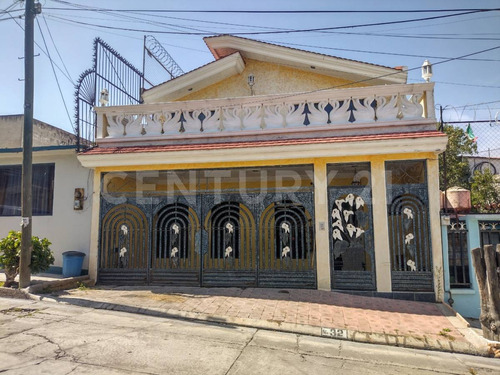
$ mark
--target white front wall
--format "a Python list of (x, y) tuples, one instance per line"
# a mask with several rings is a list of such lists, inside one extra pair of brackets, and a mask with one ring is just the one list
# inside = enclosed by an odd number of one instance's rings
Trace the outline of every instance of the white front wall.
[[(62, 267), (62, 253), (71, 250), (81, 251), (86, 254), (83, 265), (83, 269), (88, 269), (90, 238), (90, 226), (91, 220), (93, 176), (92, 170), (82, 167), (78, 160), (74, 149), (67, 150), (33, 152), (33, 163), (55, 163), (53, 214), (49, 216), (33, 216), (33, 236), (45, 237), (52, 242), (51, 248), (55, 257), (54, 267)], [(10, 230), (20, 230), (20, 217), (10, 217), (0, 216), (0, 238), (5, 237)], [(22, 164), (22, 153), (0, 153), (0, 165)], [(74, 188), (85, 188), (85, 199), (83, 209), (79, 211), (73, 209)]]

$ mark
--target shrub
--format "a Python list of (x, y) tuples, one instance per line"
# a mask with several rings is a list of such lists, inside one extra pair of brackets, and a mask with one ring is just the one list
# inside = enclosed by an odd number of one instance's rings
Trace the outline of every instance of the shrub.
[[(0, 240), (0, 265), (3, 265), (5, 272), (6, 279), (5, 286), (7, 287), (11, 286), (19, 272), (19, 267), (21, 248), (21, 231), (10, 231), (7, 237)], [(31, 273), (38, 273), (47, 270), (54, 261), (54, 257), (52, 252), (49, 247), (52, 243), (46, 238), (41, 239), (33, 235), (32, 240), (31, 264), (30, 265)]]
[(488, 212), (500, 212), (499, 202), (500, 200), (500, 194), (496, 185), (494, 176), (488, 168), (484, 171), (475, 171), (471, 183), (471, 199), (473, 207), (479, 212), (483, 213)]

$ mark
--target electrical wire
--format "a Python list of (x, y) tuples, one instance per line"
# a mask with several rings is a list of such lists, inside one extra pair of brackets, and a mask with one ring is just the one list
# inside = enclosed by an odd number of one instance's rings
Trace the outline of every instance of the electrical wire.
[[(313, 14), (336, 13), (334, 14), (357, 13), (433, 13), (454, 12), (475, 11), (473, 12), (484, 11), (491, 11), (500, 10), (500, 8), (452, 8), (450, 9), (422, 9), (400, 10), (199, 10), (159, 9), (154, 9), (146, 10), (147, 12), (158, 13), (210, 13), (233, 14), (237, 13), (248, 14)], [(146, 11), (143, 9), (113, 9), (109, 8), (103, 10), (122, 12), (131, 12)], [(53, 0), (54, 2), (67, 5), (76, 6), (70, 2), (58, 0)], [(64, 8), (48, 7), (45, 9), (60, 10), (75, 10), (72, 8)], [(87, 7), (85, 8), (81, 8), (82, 11), (95, 11), (96, 8), (92, 7)]]
[[(51, 39), (53, 45), (65, 70), (67, 74), (67, 76), (71, 78), (71, 75), (68, 70), (61, 55), (53, 38), (49, 27), (44, 15), (42, 13), (42, 17), (44, 21), (45, 25)], [(72, 81), (73, 85), (75, 85), (74, 81), (73, 83)]]
[[(445, 36), (446, 34), (421, 34), (417, 35), (407, 34), (388, 34), (364, 32), (349, 32), (327, 31), (318, 31), (318, 33), (328, 35), (346, 35), (383, 37), (400, 38), (440, 40), (462, 40), (485, 41), (500, 41), (500, 38), (488, 37), (479, 37)], [(63, 20), (67, 22), (74, 23), (78, 22), (84, 26), (109, 29), (109, 26), (105, 26), (93, 23), (86, 23), (69, 18), (61, 17), (60, 15), (48, 12), (50, 13), (46, 13), (54, 19)], [(163, 31), (145, 30), (140, 30), (121, 27), (113, 27), (114, 29), (125, 31), (150, 33), (175, 34)], [(209, 35), (222, 34), (218, 32), (208, 31), (201, 31), (198, 33), (177, 33), (177, 35)], [(290, 29), (274, 28), (267, 28), (265, 29), (278, 30), (282, 33), (288, 33)], [(234, 26), (259, 28), (258, 26), (230, 24)], [(240, 32), (233, 33), (227, 33), (233, 35), (247, 35), (250, 33)], [(139, 18), (137, 19), (143, 22), (150, 23), (150, 21)], [(175, 25), (179, 28), (185, 26)], [(346, 26), (342, 28), (348, 28), (351, 26)], [(270, 34), (264, 32), (262, 34)], [(450, 35), (456, 35), (454, 34), (447, 34)]]
[[(484, 85), (469, 84), (465, 83), (451, 82), (439, 81), (433, 80), (434, 83), (436, 83), (448, 85), (454, 85), (459, 86), (472, 87), (487, 88), (500, 89), (500, 86)], [(419, 81), (414, 79), (410, 81), (419, 82), (421, 81)]]
[[(312, 32), (318, 32), (345, 29), (359, 28), (364, 27), (397, 24), (416, 22), (439, 19), (474, 14), (483, 11), (472, 11), (468, 12), (457, 13), (453, 14), (404, 20), (380, 22), (342, 26), (317, 28), (280, 30), (266, 31), (240, 32), (232, 33), (232, 35), (252, 35), (285, 34), (290, 34)], [(129, 28), (95, 24), (68, 19), (61, 17), (53, 16), (62, 19), (75, 23), (89, 26), (93, 26), (103, 28), (134, 32), (149, 33), (171, 34), (174, 35), (196, 35), (219, 34), (215, 32), (185, 32), (175, 31), (153, 30)], [(491, 40), (491, 38), (484, 38), (484, 40)]]
[[(232, 24), (201, 20), (196, 20), (184, 18), (159, 16), (154, 14), (152, 15), (139, 12), (132, 12), (136, 14), (145, 15), (149, 17), (153, 16), (167, 18), (185, 20), (192, 22), (199, 22), (229, 25), (240, 27), (247, 27), (265, 29), (276, 30), (280, 32), (287, 32), (290, 30), (279, 28), (265, 27), (249, 25)], [(56, 2), (73, 6), (77, 9), (84, 9), (99, 12), (108, 12), (104, 14), (116, 16), (106, 9), (95, 7), (90, 8), (80, 4), (74, 4), (66, 1), (54, 0)], [(500, 40), (499, 38), (456, 38), (456, 36), (445, 38), (440, 35), (446, 35), (446, 34), (437, 34), (441, 36), (433, 37), (429, 34), (429, 38), (444, 39), (460, 39), (483, 40)], [(148, 19), (133, 17), (136, 19), (149, 24), (155, 24)], [(180, 25), (175, 25), (163, 23), (158, 23), (169, 26), (181, 27), (193, 30), (193, 28)], [(212, 34), (214, 33), (206, 30), (202, 31), (199, 30), (203, 35), (206, 35), (202, 33)], [(380, 36), (392, 36), (399, 37), (399, 35), (389, 34), (391, 35), (386, 35), (380, 34)], [(353, 33), (351, 34), (370, 35), (370, 33)], [(322, 33), (335, 33), (337, 32), (325, 31), (318, 31)], [(422, 38), (422, 33), (420, 35), (414, 37)], [(490, 11), (486, 9), (482, 9), (479, 11)], [(93, 24), (98, 27), (102, 27), (101, 25)], [(242, 33), (238, 33), (238, 35), (243, 35)], [(407, 36), (411, 38), (415, 36)], [(113, 10), (114, 12), (119, 10)], [(379, 11), (375, 12), (379, 14)], [(235, 35), (237, 34), (233, 33), (231, 34)], [(450, 35), (454, 34), (447, 34)]]
[(11, 10), (11, 8), (15, 7), (15, 6), (22, 1), (18, 0), (16, 1), (15, 1), (9, 6), (6, 9), (0, 10), (0, 14), (5, 14), (11, 12), (15, 12), (24, 11), (23, 9)]
[(59, 80), (56, 73), (54, 66), (54, 62), (50, 56), (50, 54), (45, 38), (39, 22), (37, 17), (36, 19), (35, 17), (42, 39), (48, 54), (52, 69), (57, 85), (66, 113), (67, 114), (70, 125), (72, 126), (72, 120), (67, 107), (65, 99), (60, 86)]
[[(364, 50), (350, 49), (331, 47), (320, 46), (314, 45), (301, 44), (285, 42), (267, 41), (262, 41), (269, 43), (281, 44), (290, 46), (294, 46), (312, 48), (316, 48), (330, 50), (342, 51), (362, 53), (373, 54), (388, 55), (393, 56), (414, 57), (419, 58), (442, 59), (446, 59), (450, 57), (435, 56), (425, 55), (405, 54), (401, 53), (390, 52), (368, 51)], [(472, 59), (461, 59), (467, 61), (479, 61), (496, 62), (500, 61), (500, 59), (476, 59), (470, 58)]]
[[(167, 18), (176, 20), (180, 20), (192, 22), (206, 23), (220, 25), (229, 26), (244, 27), (260, 29), (277, 30), (285, 30), (287, 29), (267, 26), (262, 26), (243, 24), (238, 24), (205, 20), (193, 19), (189, 18), (166, 16), (164, 14), (160, 14), (142, 13), (146, 10), (139, 12), (130, 12), (139, 15), (147, 16), (149, 18), (147, 20), (143, 18), (139, 20), (147, 22), (150, 17), (161, 17), (162, 19)], [(451, 35), (455, 36), (460, 35), (500, 35), (500, 33), (471, 33), (467, 34), (435, 34), (438, 35)], [(70, 5), (81, 8), (86, 6), (70, 3), (65, 1), (61, 1), (53, 0), (57, 2)], [(408, 29), (418, 27), (413, 25), (412, 27), (400, 28), (398, 29)], [(104, 8), (93, 7), (93, 9), (98, 10), (103, 10)], [(449, 23), (464, 22), (462, 21), (453, 21)], [(428, 34), (420, 34), (423, 35), (430, 35)], [(444, 23), (440, 23), (441, 26)]]
[[(34, 43), (54, 64), (69, 81), (73, 84), (75, 84), (74, 83), (70, 76), (67, 76), (65, 72), (52, 60), (47, 52), (35, 41), (34, 42)], [(24, 27), (19, 23), (17, 21), (13, 16), (9, 14), (12, 20), (24, 31)]]

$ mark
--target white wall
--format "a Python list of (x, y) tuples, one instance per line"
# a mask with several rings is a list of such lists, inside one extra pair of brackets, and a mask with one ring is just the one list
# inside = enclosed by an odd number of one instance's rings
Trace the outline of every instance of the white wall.
[[(70, 250), (76, 250), (86, 253), (82, 269), (88, 269), (92, 199), (91, 191), (93, 184), (92, 180), (93, 176), (92, 171), (81, 166), (77, 159), (75, 149), (39, 151), (33, 153), (33, 163), (55, 163), (53, 214), (49, 216), (33, 216), (33, 235), (48, 238), (52, 243), (51, 248), (55, 257), (55, 262), (53, 266), (62, 267), (62, 252)], [(10, 230), (20, 230), (20, 217), (8, 217), (0, 216), (0, 238), (5, 237)], [(22, 160), (22, 153), (0, 153), (0, 165), (21, 164)], [(83, 209), (79, 211), (73, 209), (74, 188), (85, 188), (85, 199)]]

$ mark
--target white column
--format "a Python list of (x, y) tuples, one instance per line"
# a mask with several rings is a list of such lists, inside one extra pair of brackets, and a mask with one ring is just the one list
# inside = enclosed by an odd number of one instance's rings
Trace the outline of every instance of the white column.
[(322, 162), (315, 162), (314, 167), (314, 182), (315, 216), (315, 230), (317, 281), (319, 290), (331, 290), (330, 267), (329, 232), (328, 227), (328, 221), (329, 217), (328, 212), (327, 170), (326, 163)]
[(91, 227), (90, 249), (89, 256), (89, 270), (88, 268), (89, 275), (92, 280), (97, 281), (98, 261), (98, 250), (99, 228), (100, 197), (101, 174), (98, 170), (94, 170), (93, 187), (92, 204)]
[(387, 211), (386, 187), (385, 168), (384, 160), (378, 160), (371, 163), (372, 200), (373, 204), (372, 208), (373, 212), (373, 224), (375, 255), (376, 279), (378, 292), (392, 292), (390, 252)]
[(443, 301), (444, 291), (443, 268), (443, 257), (441, 235), (440, 210), (439, 170), (438, 158), (427, 160), (427, 178), (429, 201), (429, 215), (431, 242), (434, 283), (434, 289), (437, 301), (439, 302)]

